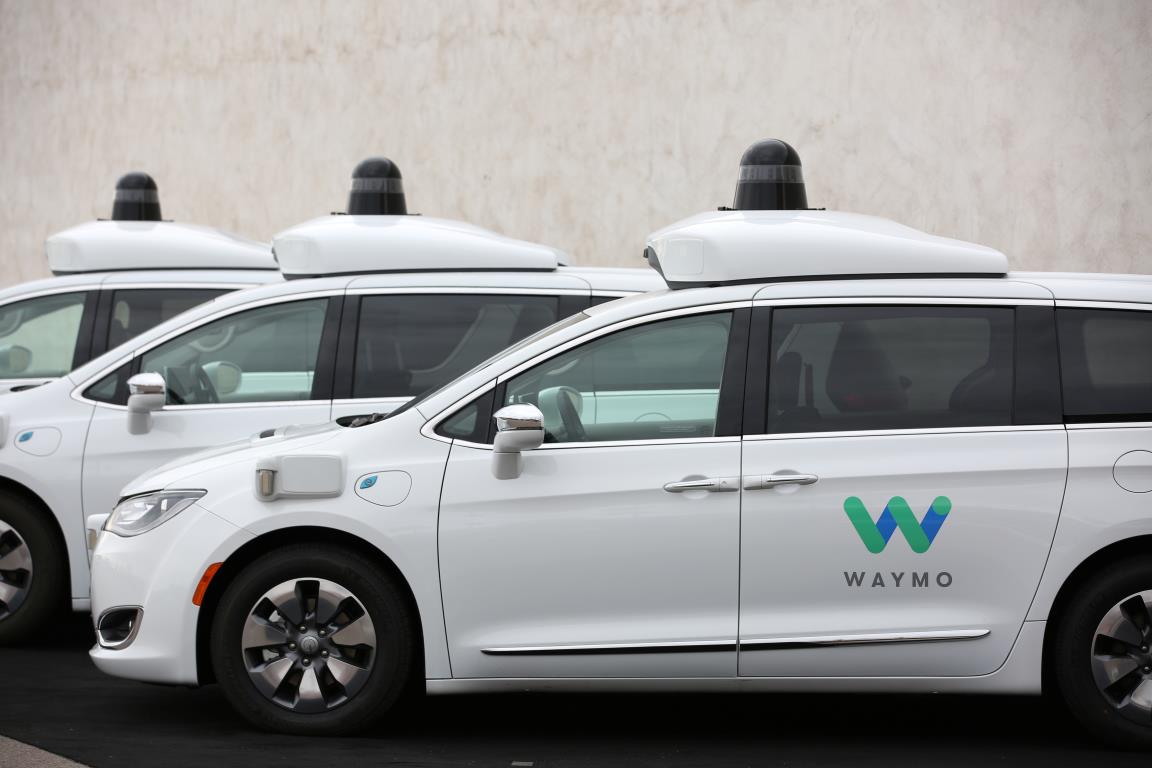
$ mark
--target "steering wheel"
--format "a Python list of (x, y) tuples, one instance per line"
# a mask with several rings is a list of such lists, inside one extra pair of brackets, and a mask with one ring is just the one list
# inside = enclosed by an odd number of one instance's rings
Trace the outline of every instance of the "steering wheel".
[[(166, 383), (166, 398), (168, 403), (176, 405), (193, 404), (205, 404), (220, 403), (219, 397), (206, 371), (199, 364), (191, 363), (186, 367), (182, 369), (172, 366), (166, 366), (162, 372)], [(194, 382), (186, 381), (185, 374), (190, 374)]]
[(572, 387), (562, 386), (556, 388), (556, 405), (564, 427), (566, 442), (584, 442), (587, 436), (579, 412), (578, 404), (582, 399), (580, 393)]
[(192, 366), (199, 390), (204, 397), (204, 402), (211, 404), (215, 404), (220, 402), (219, 396), (209, 376), (203, 367), (193, 362)]

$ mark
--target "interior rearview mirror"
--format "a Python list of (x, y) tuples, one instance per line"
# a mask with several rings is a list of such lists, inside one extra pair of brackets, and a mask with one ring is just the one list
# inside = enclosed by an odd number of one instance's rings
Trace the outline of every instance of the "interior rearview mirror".
[(506, 406), (494, 413), (497, 429), (493, 445), (492, 473), (498, 480), (514, 479), (520, 476), (522, 469), (522, 451), (537, 449), (544, 441), (543, 415), (535, 405), (524, 403)]
[(128, 430), (131, 435), (145, 434), (150, 431), (152, 422), (152, 412), (162, 409), (166, 399), (166, 383), (162, 375), (146, 371), (131, 377), (128, 382), (129, 396), (127, 405), (128, 413)]

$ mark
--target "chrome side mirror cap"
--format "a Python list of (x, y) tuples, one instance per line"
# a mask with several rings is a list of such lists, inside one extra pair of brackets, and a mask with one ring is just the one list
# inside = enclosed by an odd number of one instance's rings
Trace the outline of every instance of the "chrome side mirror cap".
[(538, 448), (544, 441), (544, 416), (535, 405), (523, 403), (506, 406), (494, 413), (497, 429), (493, 445), (493, 455), (492, 472), (497, 479), (505, 480), (519, 477), (522, 470), (522, 452)]
[(129, 396), (127, 405), (128, 415), (128, 432), (135, 435), (148, 433), (151, 429), (152, 412), (163, 409), (166, 399), (166, 382), (161, 374), (149, 372), (132, 376), (128, 382)]

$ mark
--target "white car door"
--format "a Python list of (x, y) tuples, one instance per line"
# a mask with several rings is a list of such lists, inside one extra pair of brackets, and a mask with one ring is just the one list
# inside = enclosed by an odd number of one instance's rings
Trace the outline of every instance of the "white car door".
[[(263, 430), (294, 424), (321, 423), (329, 419), (331, 404), (330, 394), (338, 297), (321, 296), (241, 309), (186, 331), (138, 353), (132, 362), (110, 373), (83, 391), (82, 396), (96, 402), (86, 444), (83, 474), (84, 514), (110, 512), (123, 486), (139, 474), (185, 454), (248, 437)], [(127, 380), (134, 372), (156, 372), (164, 376), (167, 389), (166, 406), (152, 414), (151, 427), (144, 435), (128, 433)]]
[[(609, 329), (573, 342), (509, 376), (444, 422), (442, 434), (455, 437), (444, 478), (439, 524), (442, 595), (454, 677), (650, 677), (735, 676), (736, 662), (740, 442), (738, 436), (748, 309), (690, 313)], [(493, 410), (512, 403), (534, 403), (544, 413), (546, 442), (523, 456), (523, 473), (514, 480), (495, 480), (485, 427)]]
[[(750, 382), (770, 369), (767, 402), (750, 400), (745, 439), (740, 598), (740, 676), (818, 677), (983, 675), (1002, 666), (1018, 636), (1042, 573), (1060, 511), (1067, 469), (1067, 440), (1060, 422), (1052, 303), (1018, 307), (1009, 302), (933, 306), (922, 301), (901, 306), (780, 306), (771, 310), (771, 329), (754, 333), (750, 354)], [(757, 309), (756, 329), (763, 329), (767, 309)]]

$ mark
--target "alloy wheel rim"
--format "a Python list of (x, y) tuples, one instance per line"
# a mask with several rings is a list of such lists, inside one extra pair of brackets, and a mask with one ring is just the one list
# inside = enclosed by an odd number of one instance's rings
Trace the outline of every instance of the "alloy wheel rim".
[(1124, 717), (1146, 726), (1152, 726), (1152, 590), (1132, 594), (1119, 602), (1105, 614), (1094, 633), (1091, 658), (1093, 677), (1104, 698)]
[(32, 582), (33, 572), (33, 562), (31, 553), (23, 536), (13, 526), (0, 519), (0, 621), (8, 618), (18, 610), (27, 597)]
[(265, 698), (286, 709), (300, 713), (316, 713), (328, 711), (347, 703), (364, 687), (374, 665), (377, 645), (375, 627), (366, 609), (351, 591), (333, 581), (317, 578), (300, 578), (279, 583), (258, 599), (245, 620), (241, 643), (243, 659), (251, 682)]

